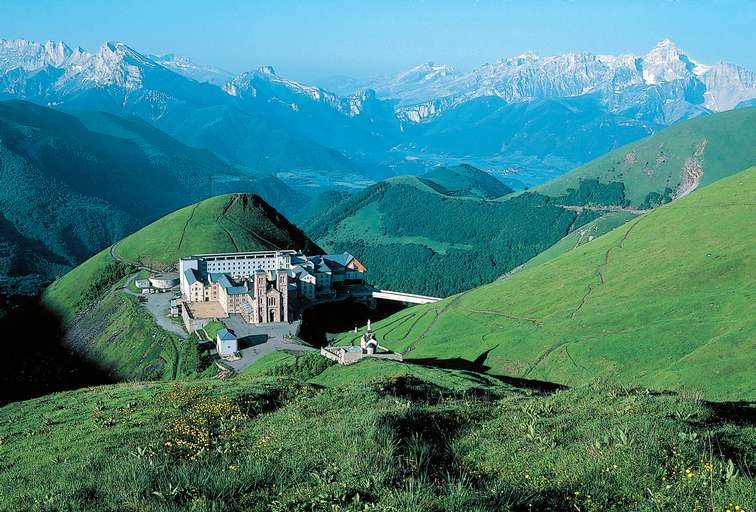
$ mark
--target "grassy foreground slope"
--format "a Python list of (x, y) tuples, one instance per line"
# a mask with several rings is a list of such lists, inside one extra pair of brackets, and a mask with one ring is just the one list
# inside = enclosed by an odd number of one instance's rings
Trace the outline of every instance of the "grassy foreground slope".
[[(756, 429), (748, 420), (748, 410), (722, 407), (673, 396), (605, 386), (589, 386), (543, 394), (455, 372), (398, 363), (366, 360), (350, 367), (331, 366), (302, 380), (270, 377), (167, 383), (131, 383), (66, 392), (0, 407), (0, 454), (4, 470), (0, 474), (0, 510), (177, 511), (483, 511), (625, 511), (752, 509), (755, 502), (752, 453), (756, 447)], [(365, 373), (384, 377), (360, 379)]]
[(187, 341), (158, 327), (152, 317), (138, 302), (136, 297), (126, 291), (126, 275), (131, 273), (137, 265), (148, 265), (152, 268), (166, 269), (175, 267), (180, 257), (198, 253), (267, 250), (278, 248), (302, 249), (310, 253), (321, 251), (302, 232), (256, 195), (234, 194), (215, 197), (176, 211), (127, 237), (112, 248), (101, 252), (83, 263), (55, 282), (45, 291), (44, 302), (61, 316), (66, 325), (66, 343), (105, 367), (118, 379), (137, 378), (174, 378), (193, 373), (198, 364), (193, 341)]
[[(375, 324), (382, 344), (405, 353), (405, 357), (446, 367), (472, 367), (492, 373), (576, 385), (601, 377), (626, 384), (663, 389), (695, 388), (711, 399), (732, 400), (756, 398), (756, 385), (752, 372), (756, 364), (756, 245), (754, 239), (756, 220), (756, 168), (751, 168), (639, 217), (605, 235), (552, 260), (486, 286), (463, 293), (433, 305), (411, 308)], [(354, 335), (345, 334), (340, 342), (349, 342)]]
[(630, 206), (648, 208), (647, 198), (657, 202), (666, 195), (666, 201), (677, 191), (684, 174), (703, 172), (700, 176), (700, 186), (706, 186), (739, 170), (756, 165), (756, 108), (744, 108), (697, 118), (671, 126), (656, 134), (622, 147), (580, 167), (561, 177), (534, 188), (533, 190), (553, 197), (562, 195), (570, 188), (578, 188), (580, 181), (597, 178), (601, 183), (620, 182), (624, 184), (624, 195)]

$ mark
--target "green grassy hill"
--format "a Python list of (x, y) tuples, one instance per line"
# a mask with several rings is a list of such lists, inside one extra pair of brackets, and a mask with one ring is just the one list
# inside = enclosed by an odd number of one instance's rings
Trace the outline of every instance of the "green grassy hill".
[(619, 211), (605, 213), (600, 217), (572, 231), (566, 236), (550, 247), (533, 258), (524, 263), (517, 271), (533, 266), (536, 266), (551, 260), (599, 237), (629, 221), (636, 218), (638, 214), (633, 212)]
[(185, 341), (157, 326), (154, 320), (133, 295), (125, 292), (126, 276), (138, 265), (148, 265), (152, 268), (169, 269), (176, 266), (179, 257), (200, 253), (265, 250), (277, 248), (302, 249), (309, 253), (321, 252), (302, 232), (256, 195), (235, 194), (210, 198), (194, 205), (177, 210), (127, 237), (112, 248), (99, 253), (54, 282), (44, 293), (44, 303), (65, 321), (66, 343), (106, 368), (118, 379), (174, 378), (195, 373), (199, 365), (194, 341)]
[(467, 196), (485, 199), (493, 199), (511, 193), (512, 189), (491, 175), (472, 166), (463, 164), (458, 166), (450, 167), (437, 167), (419, 177), (420, 180), (442, 194), (450, 196)]
[[(756, 224), (756, 168), (751, 168), (646, 214), (639, 216), (605, 235), (542, 264), (532, 266), (504, 280), (463, 293), (436, 304), (408, 309), (376, 324), (381, 343), (418, 362), (447, 367), (469, 368), (496, 374), (575, 385), (602, 378), (629, 385), (640, 385), (658, 389), (695, 389), (712, 399), (756, 399), (756, 384), (751, 376), (756, 360), (753, 342), (756, 336), (756, 246), (751, 235)], [(350, 342), (354, 335), (345, 334), (340, 342)]]
[[(569, 188), (578, 189), (581, 181), (598, 179), (601, 184), (620, 182), (624, 184), (624, 197), (630, 206), (646, 208), (662, 201), (667, 202), (678, 190), (685, 174), (703, 172), (700, 176), (700, 186), (706, 186), (741, 169), (756, 165), (756, 108), (744, 108), (693, 119), (669, 127), (656, 134), (622, 147), (580, 167), (569, 173), (532, 189), (552, 197), (564, 195)], [(607, 204), (618, 204), (611, 201)]]
[[(349, 250), (367, 265), (372, 283), (380, 287), (437, 296), (446, 296), (490, 282), (548, 251), (534, 262), (544, 261), (631, 218), (634, 210), (654, 208), (698, 187), (703, 187), (756, 163), (756, 107), (707, 116), (675, 125), (641, 141), (626, 146), (532, 190), (512, 193), (487, 202), (505, 189), (490, 190), (491, 176), (483, 185), (482, 172), (468, 166), (441, 168), (419, 177), (392, 178), (352, 195), (320, 202), (319, 213), (313, 207), (311, 218), (301, 221), (305, 231), (322, 246), (335, 251)], [(604, 215), (608, 217), (582, 229), (578, 228)]]
[(189, 148), (137, 118), (124, 118), (100, 112), (79, 112), (69, 114), (21, 101), (0, 102), (0, 295), (34, 295), (45, 285), (88, 257), (138, 228), (175, 209), (218, 193), (266, 191), (262, 194), (288, 210), (305, 199), (274, 177), (256, 174), (227, 164), (207, 151)]
[[(446, 511), (609, 510), (735, 510), (736, 505), (750, 510), (756, 498), (751, 455), (756, 447), (756, 431), (745, 407), (708, 404), (686, 398), (602, 385), (541, 392), (459, 372), (398, 363), (366, 360), (350, 367), (327, 365), (298, 378), (241, 376), (225, 381), (207, 379), (174, 383), (133, 383), (87, 388), (0, 407), (0, 452), (4, 465), (0, 477), (0, 510), (149, 510), (157, 512), (184, 510), (317, 511), (442, 510)], [(269, 376), (285, 367), (315, 368), (316, 354), (295, 362), (274, 354), (277, 364), (267, 366)]]

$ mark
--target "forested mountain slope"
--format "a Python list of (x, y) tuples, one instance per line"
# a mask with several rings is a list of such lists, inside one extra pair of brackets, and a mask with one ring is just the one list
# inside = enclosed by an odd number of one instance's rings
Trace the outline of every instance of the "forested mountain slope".
[[(441, 168), (422, 176), (389, 179), (354, 195), (340, 198), (332, 197), (321, 205), (322, 212), (302, 221), (303, 228), (322, 245), (336, 251), (350, 250), (369, 267), (373, 283), (381, 287), (431, 295), (444, 296), (489, 282), (513, 270), (561, 240), (557, 253), (567, 248), (573, 240), (580, 243), (605, 232), (604, 228), (632, 218), (642, 211), (656, 207), (756, 163), (756, 107), (716, 114), (684, 122), (602, 157), (544, 185), (486, 201), (496, 195), (454, 191), (456, 186), (475, 190), (476, 186), (454, 184), (450, 177), (469, 167)], [(579, 231), (580, 226), (607, 213), (612, 217)], [(434, 184), (433, 179), (448, 180), (446, 185)]]
[[(531, 267), (504, 280), (457, 295), (433, 305), (414, 307), (375, 324), (380, 342), (412, 360), (438, 366), (474, 368), (488, 373), (574, 385), (600, 379), (658, 389), (696, 390), (708, 398), (724, 400), (753, 400), (756, 396), (752, 373), (756, 363), (756, 294), (756, 230), (756, 167), (729, 177), (660, 208), (640, 216), (605, 235), (545, 263)], [(355, 335), (346, 333), (340, 341), (350, 342)]]
[(232, 191), (251, 191), (266, 188), (265, 196), (280, 200), (285, 209), (293, 206), (302, 197), (271, 176), (258, 175), (230, 166), (211, 153), (186, 146), (137, 118), (123, 118), (100, 112), (78, 112), (72, 115), (25, 102), (0, 102), (0, 269), (0, 295), (34, 294), (45, 284), (99, 250), (166, 212), (217, 193)]
[(454, 197), (438, 191), (446, 189), (421, 176), (392, 178), (327, 206), (322, 214), (303, 223), (303, 229), (327, 250), (352, 252), (367, 268), (370, 282), (378, 287), (437, 296), (445, 296), (489, 282), (545, 250), (578, 226), (597, 217), (599, 213), (587, 210), (579, 213), (559, 206), (545, 196), (531, 193), (521, 194), (506, 201), (492, 201), (474, 197)]
[(470, 165), (463, 164), (451, 167), (441, 166), (433, 169), (419, 177), (422, 182), (439, 192), (445, 195), (457, 197), (477, 197), (483, 199), (493, 199), (511, 193), (512, 189), (491, 175)]

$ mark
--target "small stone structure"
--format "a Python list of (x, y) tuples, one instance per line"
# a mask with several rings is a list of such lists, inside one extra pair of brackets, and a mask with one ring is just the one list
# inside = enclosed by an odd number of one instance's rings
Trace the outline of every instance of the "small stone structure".
[(321, 348), (321, 355), (344, 365), (352, 364), (357, 362), (366, 357), (399, 361), (403, 360), (402, 355), (379, 345), (374, 333), (371, 328), (371, 323), (368, 319), (367, 331), (360, 337), (360, 346), (335, 347), (331, 346)]
[(160, 273), (156, 274), (152, 274), (148, 280), (150, 285), (154, 288), (160, 290), (168, 290), (174, 287), (179, 286), (179, 278), (178, 274), (174, 273)]

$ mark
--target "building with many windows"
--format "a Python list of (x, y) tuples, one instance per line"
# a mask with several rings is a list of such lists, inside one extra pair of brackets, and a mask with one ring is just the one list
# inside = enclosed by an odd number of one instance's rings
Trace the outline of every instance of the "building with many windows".
[(184, 308), (192, 318), (201, 318), (205, 310), (207, 316), (238, 314), (248, 323), (288, 322), (291, 304), (315, 302), (320, 298), (334, 297), (345, 286), (364, 284), (365, 267), (350, 254), (307, 256), (300, 252), (287, 250), (239, 253), (205, 254), (182, 258), (179, 262), (179, 279)]

